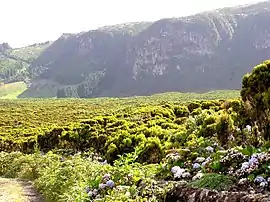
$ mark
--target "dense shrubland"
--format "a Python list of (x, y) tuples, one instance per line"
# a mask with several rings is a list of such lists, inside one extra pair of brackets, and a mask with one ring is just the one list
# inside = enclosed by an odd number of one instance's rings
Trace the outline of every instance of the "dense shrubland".
[(270, 194), (270, 177), (269, 104), (270, 63), (266, 61), (244, 77), (240, 98), (199, 100), (167, 97), (151, 98), (144, 100), (140, 98), (122, 99), (70, 100), (20, 101), (2, 104), (2, 118), (0, 150), (2, 151), (0, 161), (0, 175), (25, 178), (33, 180), (40, 191), (49, 201), (163, 201), (174, 187), (180, 184), (186, 187), (195, 187), (212, 189), (218, 191), (222, 190), (255, 193)]

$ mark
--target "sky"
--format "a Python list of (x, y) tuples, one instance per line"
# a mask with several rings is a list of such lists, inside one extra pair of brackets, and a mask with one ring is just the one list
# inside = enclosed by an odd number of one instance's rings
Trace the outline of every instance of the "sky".
[(36, 43), (55, 40), (64, 33), (74, 33), (91, 30), (103, 26), (128, 22), (145, 21), (153, 21), (170, 17), (178, 17), (190, 15), (201, 12), (218, 8), (254, 3), (260, 0), (0, 0), (0, 42), (8, 42), (14, 48), (20, 47)]

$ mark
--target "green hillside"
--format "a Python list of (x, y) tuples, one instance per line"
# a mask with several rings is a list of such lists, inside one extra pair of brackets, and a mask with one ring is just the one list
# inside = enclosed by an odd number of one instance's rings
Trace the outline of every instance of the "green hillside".
[(16, 99), (20, 94), (24, 92), (27, 88), (26, 84), (23, 82), (14, 82), (16, 83), (4, 84), (0, 84), (0, 99)]
[(12, 49), (7, 43), (0, 44), (0, 82), (9, 83), (23, 81), (28, 81), (32, 78), (31, 77), (29, 73), (29, 68), (32, 62), (50, 45), (50, 41), (45, 43), (35, 44), (33, 45), (21, 48)]

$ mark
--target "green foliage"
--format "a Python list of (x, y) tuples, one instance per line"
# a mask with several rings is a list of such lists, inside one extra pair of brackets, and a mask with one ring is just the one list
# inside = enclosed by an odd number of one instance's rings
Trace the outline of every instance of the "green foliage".
[(201, 188), (205, 188), (219, 191), (226, 190), (231, 187), (234, 183), (234, 179), (228, 176), (218, 174), (214, 173), (208, 173), (210, 174), (206, 174), (199, 180), (195, 181), (189, 184), (192, 186)]
[[(21, 177), (27, 179), (33, 180), (35, 185), (45, 198), (48, 201), (81, 201), (89, 201), (85, 188), (88, 186), (93, 189), (97, 189), (102, 181), (103, 176), (106, 174), (110, 174), (112, 179), (117, 186), (127, 187), (127, 191), (117, 189), (104, 191), (102, 198), (109, 198), (112, 202), (120, 198), (125, 198), (133, 201), (137, 201), (140, 199), (147, 199), (147, 197), (143, 197), (139, 195), (140, 188), (135, 185), (142, 180), (153, 179), (158, 167), (154, 165), (144, 166), (135, 162), (136, 155), (135, 156), (131, 155), (123, 156), (117, 161), (115, 161), (114, 166), (104, 165), (96, 161), (91, 160), (91, 158), (84, 158), (79, 155), (64, 157), (50, 152), (45, 155), (41, 155), (37, 153), (28, 155), (20, 153), (8, 153), (0, 152), (0, 174), (4, 174), (9, 177)], [(126, 192), (131, 192), (129, 197)]]
[[(149, 201), (156, 197), (164, 198), (164, 192), (169, 190), (157, 187), (156, 177), (163, 179), (172, 179), (171, 166), (185, 166), (193, 176), (196, 170), (192, 166), (197, 157), (212, 158), (212, 162), (207, 162), (206, 167), (200, 165), (200, 169), (204, 172), (210, 172), (223, 173), (228, 170), (227, 166), (235, 165), (239, 159), (223, 163), (219, 160), (225, 156), (218, 147), (229, 148), (242, 145), (242, 153), (249, 152), (249, 155), (259, 150), (251, 150), (247, 146), (253, 144), (253, 134), (246, 129), (242, 130), (249, 121), (246, 115), (244, 106), (240, 100), (210, 100), (184, 103), (185, 99), (180, 96), (178, 101), (172, 101), (173, 96), (165, 103), (163, 95), (144, 98), (125, 98), (73, 99), (21, 100), (1, 101), (0, 105), (3, 116), (0, 116), (1, 125), (0, 130), (0, 151), (6, 151), (12, 153), (0, 153), (0, 175), (11, 177), (19, 177), (32, 180), (43, 195), (50, 201), (90, 201), (84, 189), (87, 185), (92, 189), (98, 188), (104, 174), (109, 174), (117, 186), (126, 187), (120, 190), (116, 189), (105, 189), (100, 193), (102, 200), (111, 201), (123, 200), (132, 201)], [(220, 190), (230, 185), (232, 181), (227, 176), (206, 174), (201, 180), (194, 182), (196, 186)], [(267, 161), (253, 174), (269, 173)], [(178, 153), (178, 156), (163, 168), (163, 164), (166, 156)], [(104, 165), (95, 159), (107, 160), (108, 164)], [(206, 150), (209, 145), (214, 147), (213, 153)], [(98, 158), (88, 156), (93, 151)], [(46, 153), (41, 155), (37, 150)], [(221, 185), (216, 182), (223, 180)], [(22, 151), (16, 153), (11, 151)]]
[(250, 116), (253, 121), (253, 125), (258, 125), (258, 129), (262, 132), (263, 137), (268, 140), (270, 139), (270, 130), (269, 126), (270, 122), (270, 89), (269, 85), (270, 81), (270, 60), (262, 62), (263, 63), (254, 67), (251, 73), (244, 76), (242, 82), (242, 86), (241, 95), (242, 99), (250, 109)]
[(178, 106), (174, 108), (174, 113), (177, 118), (182, 117), (188, 117), (189, 115), (189, 111), (188, 107), (184, 106)]
[(245, 148), (241, 148), (240, 150), (242, 154), (243, 153), (245, 155), (249, 156), (250, 157), (255, 153), (258, 151), (254, 146), (250, 145), (246, 146)]
[(164, 156), (164, 152), (161, 145), (160, 140), (156, 137), (149, 137), (146, 142), (145, 142), (139, 146), (138, 151), (138, 161), (141, 163), (159, 163), (162, 159)]
[(234, 127), (232, 118), (227, 114), (221, 114), (218, 121), (216, 128), (218, 136), (220, 142), (223, 146), (227, 145), (229, 138), (230, 134)]
[(31, 77), (29, 69), (31, 62), (33, 62), (51, 43), (49, 42), (48, 42), (40, 44), (36, 44), (29, 46), (17, 49), (13, 49), (9, 48), (4, 51), (0, 51), (0, 83), (3, 82), (7, 83), (25, 81), (30, 79)]

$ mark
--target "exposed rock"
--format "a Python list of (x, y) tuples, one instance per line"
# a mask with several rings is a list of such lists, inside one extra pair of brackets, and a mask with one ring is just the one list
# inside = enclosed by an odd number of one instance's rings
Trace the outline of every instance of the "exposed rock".
[(185, 187), (181, 185), (177, 185), (174, 189), (167, 193), (166, 197), (166, 201), (169, 202), (177, 201), (182, 202), (182, 201), (189, 202), (268, 202), (270, 201), (270, 197), (269, 195), (257, 194), (250, 194), (246, 192), (232, 192), (224, 191), (222, 192), (212, 191), (204, 189)]

